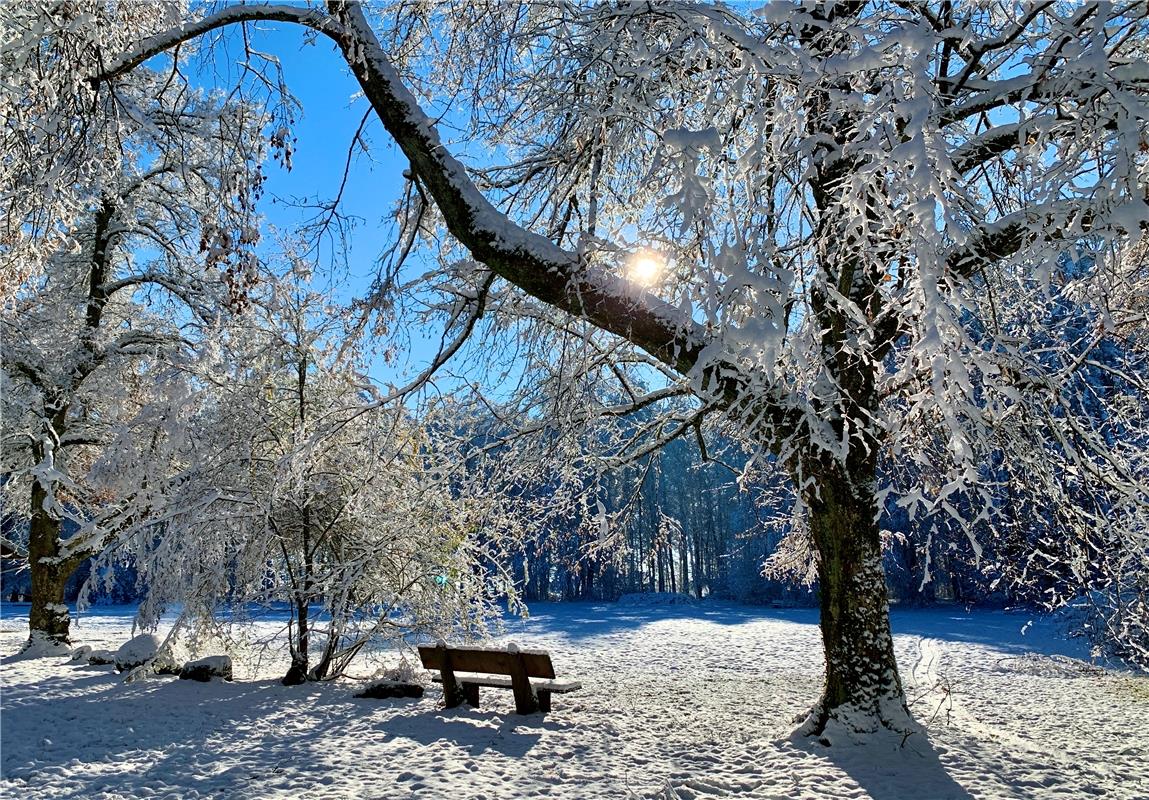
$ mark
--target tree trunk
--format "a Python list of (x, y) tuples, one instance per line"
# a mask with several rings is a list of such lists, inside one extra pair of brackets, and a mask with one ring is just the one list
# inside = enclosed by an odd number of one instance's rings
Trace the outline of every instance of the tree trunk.
[(924, 583), (926, 563), (919, 559), (917, 544), (908, 535), (902, 548), (902, 552), (907, 576), (906, 583), (906, 599), (908, 603), (916, 607), (926, 606), (933, 602), (936, 584), (932, 580)]
[(821, 629), (826, 660), (823, 694), (799, 731), (804, 734), (822, 734), (829, 731), (831, 721), (837, 721), (850, 733), (871, 732), (879, 726), (903, 733), (917, 730), (908, 711), (894, 655), (879, 532), (872, 493), (872, 476), (846, 476), (838, 466), (821, 470), (806, 492), (811, 536), (819, 558), (818, 570), (821, 599)]
[(663, 594), (666, 590), (665, 560), (662, 543), (660, 541), (655, 546), (655, 551), (654, 556), (657, 566), (657, 591)]
[(680, 529), (679, 558), (679, 585), (681, 593), (689, 595), (690, 591), (690, 587), (688, 573), (688, 564), (689, 542), (685, 526)]
[(703, 585), (705, 572), (704, 568), (702, 548), (703, 548), (701, 528), (696, 528), (693, 535), (694, 543), (694, 582), (695, 596), (700, 599), (703, 597)]
[(48, 494), (37, 479), (32, 482), (28, 557), (31, 577), (31, 604), (29, 620), (29, 639), (25, 648), (41, 643), (60, 646), (70, 646), (70, 617), (64, 598), (66, 584), (75, 566), (74, 559), (62, 559), (60, 541), (61, 523), (43, 507)]
[[(291, 648), (292, 662), (288, 672), (281, 681), (283, 685), (300, 685), (308, 680), (310, 637), (309, 604), (312, 598), (312, 580), (314, 572), (314, 556), (311, 540), (311, 521), (310, 508), (305, 505), (300, 509), (301, 527), (301, 541), (303, 556), (301, 567), (302, 573), (297, 579), (297, 585), (294, 594), (294, 600), (297, 629)], [(300, 417), (302, 421), (304, 411), (303, 388), (304, 375), (300, 376)]]
[(280, 682), (284, 685), (300, 685), (308, 680), (309, 654), (309, 643), (310, 633), (308, 599), (301, 593), (296, 592), (294, 601), (297, 627), (291, 645), (291, 664), (287, 673)]

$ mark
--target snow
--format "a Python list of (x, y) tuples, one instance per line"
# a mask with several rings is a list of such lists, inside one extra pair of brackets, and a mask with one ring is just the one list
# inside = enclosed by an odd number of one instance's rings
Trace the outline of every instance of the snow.
[[(26, 635), (20, 646), (19, 651), (14, 657), (20, 659), (34, 659), (65, 655), (70, 655), (71, 651), (68, 645), (52, 640), (38, 631), (30, 637)], [(49, 610), (54, 609), (54, 606), (48, 606)]]
[(134, 637), (125, 643), (116, 651), (115, 660), (117, 669), (124, 670), (134, 668), (155, 657), (161, 644), (161, 640), (153, 634), (145, 633)]
[[(712, 601), (669, 606), (632, 600), (625, 604), (536, 604), (530, 620), (509, 622), (505, 641), (549, 650), (560, 678), (582, 681), (582, 691), (555, 697), (551, 714), (516, 717), (510, 692), (484, 690), (482, 709), (440, 709), (441, 690), (432, 684), (420, 700), (357, 700), (352, 697), (371, 673), (371, 663), (352, 668), (363, 681), (284, 687), (277, 680), (287, 666), (286, 651), (236, 661), (236, 683), (199, 683), (162, 677), (128, 685), (110, 669), (45, 658), (3, 663), (2, 797), (316, 798), (646, 798), (1057, 798), (1149, 796), (1149, 679), (1089, 665), (1077, 643), (1057, 639), (1055, 624), (1023, 615), (950, 609), (894, 611), (895, 644), (912, 710), (930, 736), (901, 748), (887, 736), (861, 748), (790, 739), (795, 719), (816, 700), (822, 669), (815, 610), (754, 608)], [(113, 648), (131, 636), (130, 608), (95, 609), (73, 626), (77, 641)], [(26, 637), (26, 605), (6, 608), (0, 627), (0, 652), (9, 657)], [(382, 653), (378, 665), (399, 663), (397, 653)]]

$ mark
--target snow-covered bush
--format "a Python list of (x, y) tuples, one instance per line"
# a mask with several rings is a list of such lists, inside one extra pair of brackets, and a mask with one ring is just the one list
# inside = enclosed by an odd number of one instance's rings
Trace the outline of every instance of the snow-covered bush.
[(1094, 656), (1119, 659), (1149, 672), (1149, 597), (1143, 588), (1140, 592), (1130, 588), (1123, 592), (1117, 591), (1095, 590), (1072, 599), (1057, 609), (1054, 615), (1066, 635), (1086, 637), (1091, 643)]
[(200, 378), (206, 388), (197, 413), (189, 418), (183, 473), (168, 511), (121, 544), (131, 554), (148, 595), (140, 610), (142, 623), (152, 624), (168, 603), (179, 602), (188, 621), (209, 622), (224, 607), (231, 623), (242, 624), (251, 608), (286, 603), (292, 662), (285, 683), (337, 677), (368, 641), (420, 631), (441, 635), (479, 632), (502, 611), (496, 601), (514, 590), (502, 570), (498, 538), (484, 529), (482, 498), (457, 497), (448, 479), (453, 455), (439, 452), (427, 429), (403, 405), (379, 403), (379, 394), (360, 371), (362, 358), (351, 321), (339, 313), (331, 299), (268, 276), (253, 305), (220, 335), (214, 368)]

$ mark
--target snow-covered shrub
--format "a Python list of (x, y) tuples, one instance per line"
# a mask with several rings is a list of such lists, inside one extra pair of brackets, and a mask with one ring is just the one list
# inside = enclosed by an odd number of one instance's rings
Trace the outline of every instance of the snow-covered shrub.
[(391, 698), (417, 698), (423, 696), (426, 682), (426, 673), (417, 669), (409, 662), (403, 661), (398, 666), (379, 670), (367, 684), (355, 692), (354, 696), (358, 698), (384, 699)]
[(249, 608), (286, 603), (292, 664), (285, 683), (337, 677), (369, 641), (427, 632), (437, 636), (480, 632), (502, 611), (496, 601), (514, 590), (502, 571), (498, 535), (484, 524), (490, 504), (481, 498), (459, 497), (448, 479), (456, 456), (440, 451), (427, 422), (414, 419), (405, 405), (385, 403), (359, 369), (362, 364), (351, 319), (339, 314), (330, 299), (270, 275), (255, 304), (220, 334), (214, 359), (203, 366), (205, 391), (196, 414), (188, 417), (182, 475), (159, 522), (124, 541), (148, 594), (140, 610), (142, 624), (153, 624), (168, 603), (181, 603), (185, 619), (208, 623), (224, 608), (231, 624), (244, 624)]
[(1095, 590), (1077, 597), (1056, 610), (1055, 616), (1069, 637), (1082, 636), (1091, 641), (1094, 656), (1116, 658), (1149, 672), (1149, 599), (1144, 591), (1139, 592), (1132, 588), (1122, 591)]

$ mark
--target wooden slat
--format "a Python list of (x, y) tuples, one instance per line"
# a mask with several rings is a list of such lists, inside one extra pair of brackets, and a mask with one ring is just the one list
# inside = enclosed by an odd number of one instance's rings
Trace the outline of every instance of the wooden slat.
[(551, 693), (558, 693), (562, 694), (576, 691), (582, 688), (581, 683), (574, 681), (561, 681), (557, 680), (553, 681), (547, 680), (536, 683), (537, 689), (547, 691)]
[[(457, 675), (456, 680), (461, 686), (470, 684), (487, 688), (497, 688), (508, 689), (512, 688), (512, 682), (510, 678), (497, 677), (492, 675), (483, 676), (471, 675)], [(532, 682), (536, 689), (542, 691), (548, 691), (552, 693), (569, 693), (582, 688), (581, 683), (573, 681), (551, 680), (537, 680)], [(438, 684), (442, 682), (441, 676), (436, 675), (431, 679)]]
[[(488, 688), (498, 688), (509, 689), (513, 687), (510, 678), (496, 676), (492, 675), (482, 676), (456, 675), (456, 680), (461, 684), (470, 684)], [(436, 675), (431, 679), (436, 683), (442, 683), (441, 675)]]
[[(510, 675), (515, 667), (515, 659), (521, 656), (529, 677), (553, 679), (556, 675), (548, 652), (539, 650), (521, 650), (516, 654), (503, 649), (485, 648), (458, 648), (450, 647), (450, 666), (454, 671), (488, 673)], [(437, 646), (419, 646), (419, 651), (424, 669), (442, 670), (442, 651)]]

